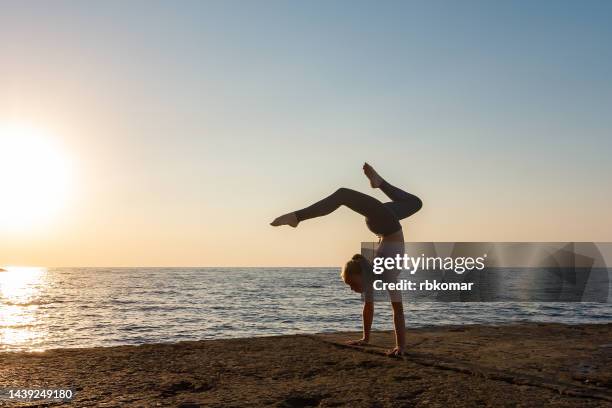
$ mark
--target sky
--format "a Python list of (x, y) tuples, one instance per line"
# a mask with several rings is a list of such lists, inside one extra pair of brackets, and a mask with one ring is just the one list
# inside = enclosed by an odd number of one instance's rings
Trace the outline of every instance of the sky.
[[(0, 265), (85, 266), (339, 266), (360, 250), (360, 242), (375, 240), (360, 216), (343, 207), (330, 216), (305, 222), (296, 229), (270, 227), (268, 223), (277, 216), (304, 207), (344, 186), (385, 198), (369, 187), (360, 167), (366, 160), (388, 180), (422, 198), (423, 209), (402, 223), (407, 241), (611, 241), (612, 129), (612, 2), (493, 1), (334, 1), (262, 1), (0, 2), (0, 123), (18, 123), (43, 129), (71, 167), (71, 184), (61, 207), (35, 225), (0, 229)], [(0, 212), (29, 207), (1, 189)], [(43, 208), (57, 198), (41, 192), (27, 202)], [(5, 179), (19, 173), (4, 168)]]

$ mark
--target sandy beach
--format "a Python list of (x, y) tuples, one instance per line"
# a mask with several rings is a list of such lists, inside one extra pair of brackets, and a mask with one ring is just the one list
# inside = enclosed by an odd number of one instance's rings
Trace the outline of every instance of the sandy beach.
[(299, 407), (317, 406), (386, 407), (509, 406), (599, 407), (612, 405), (612, 325), (584, 325), (534, 324), (500, 326), (458, 326), (408, 330), (408, 354), (402, 358), (384, 357), (384, 350), (392, 346), (392, 332), (376, 332), (369, 347), (351, 347), (343, 344), (347, 339), (356, 338), (356, 333), (286, 336), (82, 349), (60, 349), (37, 353), (0, 353), (0, 381), (3, 387), (74, 387), (77, 397), (69, 404), (45, 401), (15, 403), (3, 401), (1, 406), (104, 406), (232, 407), (255, 406)]

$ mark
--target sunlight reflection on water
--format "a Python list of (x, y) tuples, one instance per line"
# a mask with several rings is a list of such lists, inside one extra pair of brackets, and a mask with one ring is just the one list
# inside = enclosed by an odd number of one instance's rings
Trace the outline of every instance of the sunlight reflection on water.
[(26, 345), (28, 350), (34, 351), (39, 349), (37, 345), (43, 343), (46, 335), (46, 330), (36, 327), (39, 319), (38, 312), (38, 304), (41, 294), (41, 290), (45, 287), (47, 272), (46, 268), (28, 267), (7, 267), (4, 272), (0, 273), (0, 318), (0, 350), (20, 348)]

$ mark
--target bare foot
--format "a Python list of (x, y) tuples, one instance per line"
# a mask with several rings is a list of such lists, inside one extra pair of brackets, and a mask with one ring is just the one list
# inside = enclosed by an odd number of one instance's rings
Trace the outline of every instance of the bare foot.
[(363, 166), (363, 170), (365, 174), (368, 178), (370, 182), (371, 187), (374, 188), (378, 188), (382, 184), (383, 180), (381, 176), (376, 172), (372, 166), (371, 166), (366, 162)]
[(392, 357), (398, 357), (402, 356), (404, 351), (402, 346), (402, 348), (401, 348), (397, 346), (395, 348), (387, 352), (386, 353), (387, 356)]
[(363, 338), (362, 339), (356, 340), (351, 340), (346, 342), (346, 344), (350, 345), (363, 346), (368, 345), (369, 341)]
[(295, 228), (298, 224), (299, 222), (294, 212), (289, 213), (276, 218), (275, 220), (270, 223), (271, 226), (275, 226), (288, 225)]

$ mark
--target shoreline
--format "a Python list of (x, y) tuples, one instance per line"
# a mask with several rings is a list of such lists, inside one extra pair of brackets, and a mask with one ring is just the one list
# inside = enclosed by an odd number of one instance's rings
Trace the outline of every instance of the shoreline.
[[(160, 346), (179, 345), (186, 343), (193, 343), (217, 341), (268, 339), (291, 337), (332, 337), (336, 335), (341, 336), (361, 336), (361, 331), (348, 331), (342, 330), (338, 331), (303, 333), (279, 334), (266, 334), (251, 336), (224, 337), (192, 340), (168, 341), (125, 344), (118, 344), (106, 346), (62, 347), (53, 347), (41, 350), (0, 350), (0, 356), (8, 354), (43, 354), (48, 352), (72, 350), (100, 350), (122, 347)], [(420, 325), (406, 328), (407, 335), (413, 334), (417, 334), (424, 331), (428, 332), (445, 331), (463, 331), (460, 329), (466, 329), (483, 327), (494, 328), (505, 328), (517, 326), (559, 326), (563, 327), (584, 326), (591, 327), (604, 326), (608, 325), (612, 326), (612, 321), (603, 321), (600, 323), (565, 323), (521, 320), (514, 322), (503, 322), (492, 324), (467, 323), (463, 324), (440, 324)], [(392, 333), (392, 330), (372, 330), (372, 333)]]
[[(71, 387), (76, 391), (75, 406), (277, 406), (281, 407), (330, 406), (475, 406), (533, 405), (544, 406), (612, 406), (612, 324), (513, 323), (505, 325), (459, 325), (426, 327), (407, 330), (407, 353), (402, 359), (383, 356), (384, 351), (393, 346), (393, 333), (386, 331), (373, 332), (371, 344), (365, 347), (345, 346), (345, 340), (357, 338), (360, 333), (348, 332), (286, 335), (88, 348), (53, 349), (42, 352), (0, 352), (0, 384), (4, 387)], [(36, 406), (39, 402), (10, 402), (10, 406)], [(46, 406), (56, 406), (62, 403), (45, 401)], [(0, 406), (8, 402), (0, 400)]]
[[(361, 331), (331, 331), (327, 332), (323, 332), (279, 334), (269, 334), (227, 337), (207, 338), (192, 340), (166, 341), (137, 343), (131, 343), (108, 345), (86, 346), (56, 347), (52, 347), (45, 349), (23, 350), (18, 349), (0, 350), (0, 356), (8, 354), (40, 354), (48, 352), (72, 350), (86, 350), (109, 349), (120, 347), (131, 347), (179, 345), (183, 343), (192, 343), (218, 341), (245, 340), (253, 339), (274, 338), (304, 336), (324, 337), (338, 335), (357, 336), (361, 336)], [(564, 323), (540, 321), (519, 320), (512, 322), (502, 322), (491, 324), (485, 324), (471, 323), (451, 325), (447, 324), (424, 324), (407, 328), (407, 335), (424, 331), (434, 331), (438, 330), (459, 331), (456, 329), (485, 327), (496, 328), (504, 328), (518, 326), (542, 325), (549, 326), (601, 326), (612, 325), (612, 321), (608, 320), (597, 323)], [(373, 330), (373, 333), (381, 333), (392, 332), (391, 330)]]

